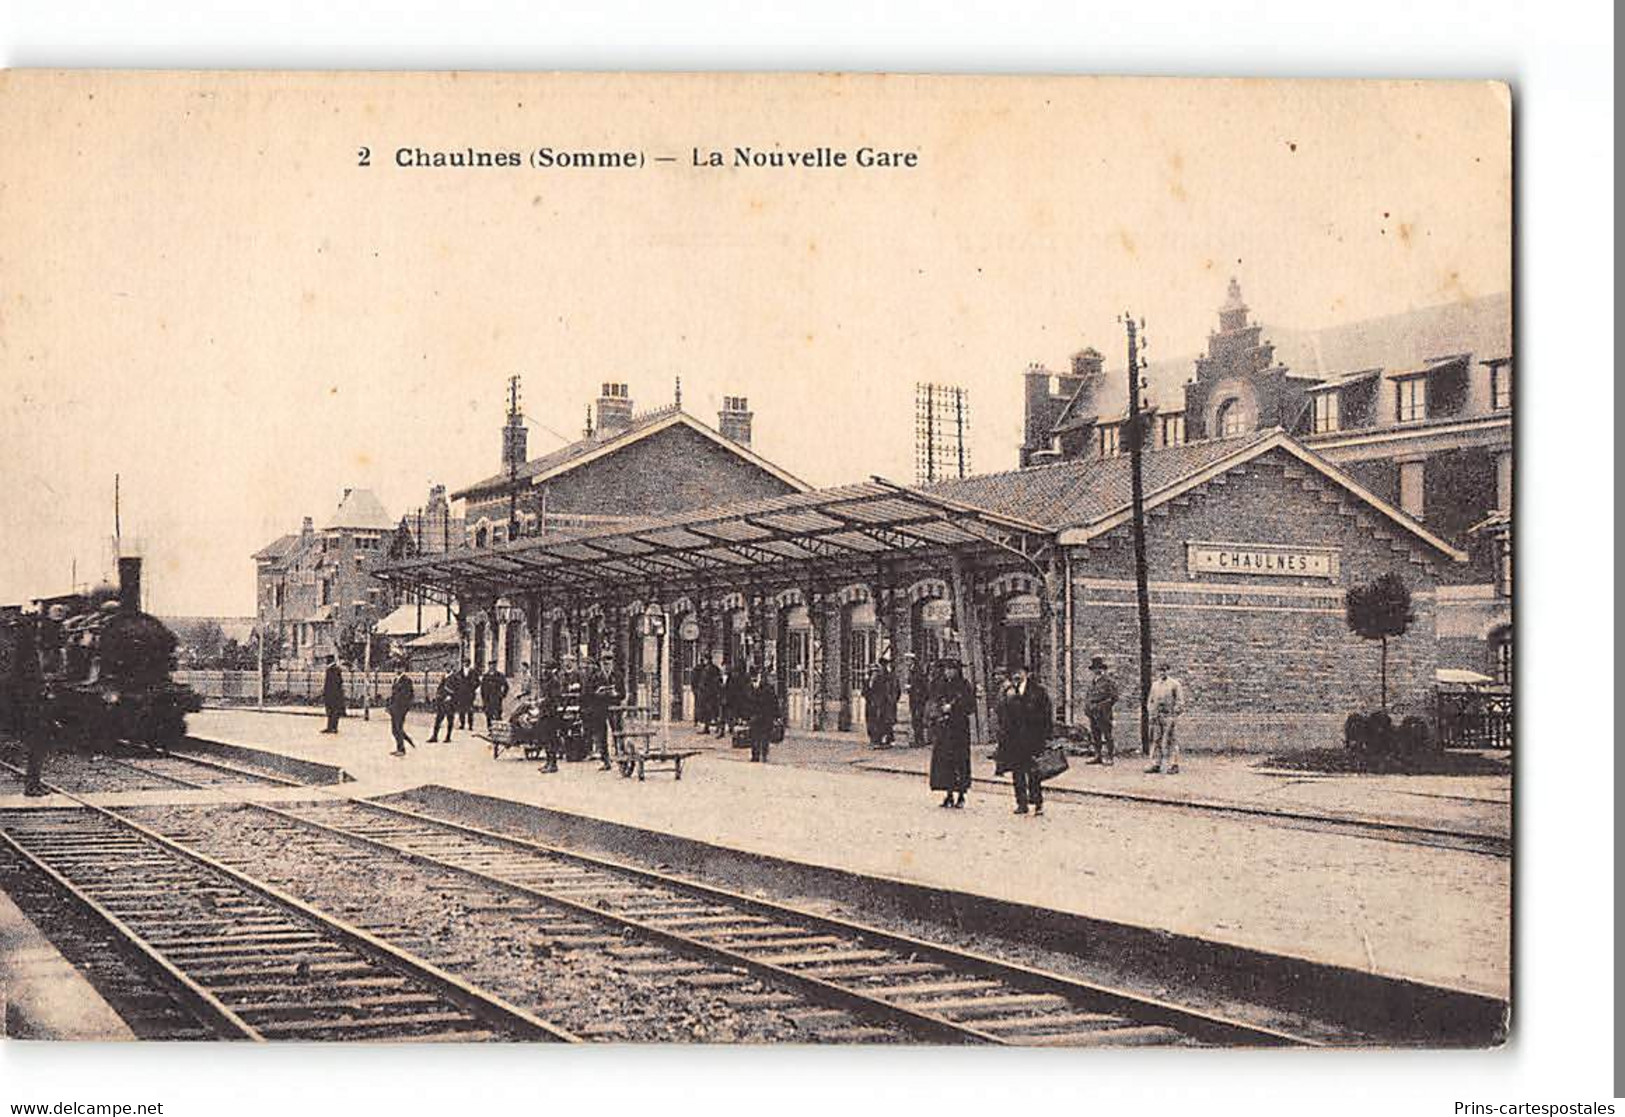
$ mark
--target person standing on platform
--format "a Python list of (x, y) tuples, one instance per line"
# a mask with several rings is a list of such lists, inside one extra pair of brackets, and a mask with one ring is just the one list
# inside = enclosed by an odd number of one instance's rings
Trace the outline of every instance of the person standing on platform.
[(39, 636), (42, 628), (51, 622), (22, 616), (15, 623), (15, 642), (9, 677), (5, 681), (7, 692), (8, 720), (27, 747), (27, 764), (24, 785), (24, 796), (42, 797), (48, 794), (43, 782), (44, 763), (53, 739), (53, 724), (49, 713), (47, 684), (41, 658), (42, 653), (48, 656), (53, 653), (40, 647)]
[(413, 684), (408, 674), (404, 670), (399, 673), (392, 686), (386, 706), (390, 718), (391, 730), (395, 743), (395, 748), (392, 755), (399, 756), (406, 756), (406, 744), (415, 747), (415, 743), (405, 730), (405, 719), (413, 704), (415, 693)]
[(752, 762), (767, 763), (770, 746), (778, 725), (780, 713), (777, 692), (760, 667), (751, 671), (749, 681), (741, 696), (741, 719), (745, 725), (750, 745)]
[(550, 662), (544, 665), (536, 690), (536, 735), (545, 752), (545, 764), (541, 770), (544, 774), (557, 772), (559, 759), (562, 749), (562, 720), (560, 706), (562, 687), (559, 670), (556, 664)]
[(1042, 784), (1035, 767), (1039, 755), (1047, 745), (1053, 728), (1053, 711), (1049, 695), (1024, 667), (1018, 667), (1012, 674), (1009, 688), (1001, 704), (998, 768), (1011, 772), (1016, 801), (1015, 814), (1027, 814), (1030, 804), (1035, 815), (1043, 813)]
[(930, 678), (917, 656), (913, 652), (907, 654), (908, 671), (907, 684), (910, 707), (912, 747), (920, 747), (926, 744), (927, 711), (930, 695)]
[(479, 676), (472, 663), (467, 663), (456, 673), (455, 710), (458, 727), (472, 731), (474, 727), (473, 718), (473, 710), (479, 685)]
[(720, 736), (730, 736), (738, 725), (748, 723), (749, 715), (747, 702), (750, 689), (749, 672), (740, 665), (730, 663), (726, 669), (726, 675), (723, 686), (722, 709), (723, 730)]
[(702, 733), (708, 735), (714, 726), (720, 728), (723, 676), (714, 653), (708, 653), (705, 661), (696, 667), (693, 682), (695, 701), (695, 717)]
[(583, 674), (581, 690), (581, 707), (584, 731), (590, 755), (595, 756), (601, 761), (601, 770), (609, 770), (612, 766), (609, 754), (609, 722), (612, 706), (620, 702), (621, 696), (615, 683), (613, 661), (606, 659), (602, 665), (589, 665)]
[(963, 807), (971, 779), (970, 719), (976, 700), (969, 682), (963, 677), (960, 661), (955, 657), (947, 656), (938, 662), (941, 675), (932, 691), (930, 699), (933, 738), (929, 788), (946, 792), (942, 807)]
[(479, 685), (480, 696), (488, 731), (490, 730), (494, 721), (501, 720), (503, 702), (508, 692), (508, 681), (497, 669), (494, 661), (488, 668)]
[(866, 727), (871, 747), (877, 749), (887, 749), (893, 746), (900, 691), (897, 679), (892, 669), (892, 656), (889, 649), (878, 662), (864, 691)]
[(456, 705), (459, 683), (458, 679), (459, 671), (454, 669), (442, 677), (436, 688), (434, 699), (435, 720), (429, 743), (438, 743), (440, 728), (443, 722), (446, 728), (445, 742), (450, 743), (456, 718)]
[(1099, 656), (1093, 656), (1090, 664), (1091, 678), (1085, 697), (1085, 713), (1088, 720), (1094, 755), (1088, 764), (1112, 765), (1114, 760), (1113, 720), (1114, 708), (1120, 694), (1117, 685), (1108, 672), (1105, 660)]
[(346, 704), (345, 685), (342, 671), (333, 656), (328, 656), (323, 685), (323, 701), (328, 725), (321, 732), (328, 734), (338, 734), (338, 720), (345, 715)]
[(1186, 702), (1184, 687), (1180, 680), (1171, 675), (1169, 665), (1165, 662), (1158, 667), (1158, 678), (1152, 684), (1148, 694), (1147, 704), (1152, 716), (1151, 730), (1153, 743), (1152, 764), (1144, 770), (1148, 773), (1163, 772), (1165, 763), (1167, 774), (1178, 774), (1180, 754), (1176, 733), (1177, 720), (1184, 710)]

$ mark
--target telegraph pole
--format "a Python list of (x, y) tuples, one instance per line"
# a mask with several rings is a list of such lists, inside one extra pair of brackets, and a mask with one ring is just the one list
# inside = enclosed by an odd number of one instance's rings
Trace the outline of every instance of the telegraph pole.
[[(509, 479), (509, 523), (507, 539), (511, 542), (518, 531), (518, 513), (517, 509), (519, 456), (511, 442), (517, 436), (509, 433), (504, 436), (509, 442), (505, 442), (504, 451), (507, 459)], [(519, 409), (520, 376), (516, 374), (510, 377), (508, 383), (509, 406), (507, 425), (510, 430), (520, 424)]]
[(1126, 432), (1130, 457), (1132, 530), (1139, 627), (1140, 665), (1139, 707), (1142, 754), (1149, 754), (1150, 730), (1148, 703), (1152, 666), (1151, 624), (1145, 538), (1142, 458), (1143, 431), (1140, 404), (1141, 373), (1145, 365), (1140, 353), (1144, 320), (1137, 321), (1126, 311), (1119, 319), (1125, 324), (1127, 334), (1129, 411)]

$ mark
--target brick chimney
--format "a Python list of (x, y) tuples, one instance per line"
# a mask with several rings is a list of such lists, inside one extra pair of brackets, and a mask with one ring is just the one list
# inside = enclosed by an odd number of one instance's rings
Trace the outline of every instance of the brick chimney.
[(748, 400), (744, 397), (724, 396), (722, 407), (718, 414), (718, 431), (726, 437), (742, 445), (747, 446), (751, 445), (753, 412), (749, 411)]
[(601, 395), (597, 402), (597, 436), (601, 439), (612, 438), (630, 427), (633, 413), (633, 404), (629, 394), (629, 386), (625, 383), (606, 383), (602, 384)]
[(301, 538), (308, 538), (313, 535), (314, 531), (313, 518), (309, 516), (305, 516), (302, 521), (301, 534)]
[(119, 582), (119, 596), (120, 608), (125, 611), (140, 611), (142, 603), (141, 598), (141, 573), (142, 561), (140, 557), (122, 556), (117, 559), (117, 567)]

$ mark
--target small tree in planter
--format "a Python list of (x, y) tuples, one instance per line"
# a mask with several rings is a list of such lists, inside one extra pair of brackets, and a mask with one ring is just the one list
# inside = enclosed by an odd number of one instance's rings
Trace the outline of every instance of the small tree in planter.
[(1351, 587), (1346, 594), (1346, 615), (1349, 628), (1362, 638), (1381, 641), (1381, 709), (1387, 710), (1387, 640), (1404, 635), (1414, 620), (1410, 590), (1396, 573), (1390, 572), (1380, 576), (1369, 584)]

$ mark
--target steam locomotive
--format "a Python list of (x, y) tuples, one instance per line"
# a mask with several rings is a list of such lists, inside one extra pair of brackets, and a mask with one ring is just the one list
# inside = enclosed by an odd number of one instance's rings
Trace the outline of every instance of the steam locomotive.
[(17, 729), (30, 717), (71, 743), (96, 747), (124, 740), (170, 745), (184, 736), (186, 715), (201, 708), (201, 699), (191, 688), (174, 682), (176, 637), (162, 622), (140, 610), (140, 558), (119, 558), (119, 587), (102, 586), (85, 595), (74, 594), (42, 601), (38, 614), (9, 609), (0, 620), (0, 679), (5, 683), (0, 701), (0, 719)]

